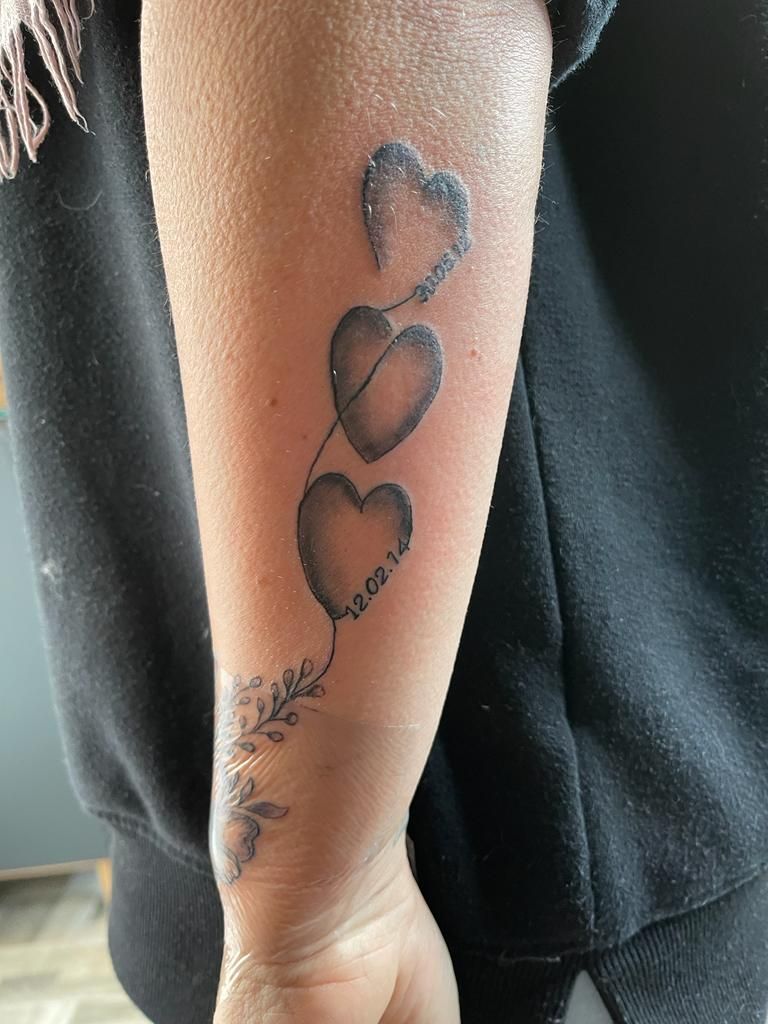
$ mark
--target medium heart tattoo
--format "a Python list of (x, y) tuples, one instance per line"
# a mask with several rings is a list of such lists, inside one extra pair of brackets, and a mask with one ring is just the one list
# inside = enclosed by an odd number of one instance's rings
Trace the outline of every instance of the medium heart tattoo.
[(301, 502), (298, 521), (299, 552), (309, 586), (315, 596), (334, 620), (344, 617), (353, 605), (355, 594), (361, 592), (375, 567), (388, 565), (388, 554), (409, 547), (412, 531), (412, 515), (409, 497), (402, 487), (389, 483), (378, 485), (362, 499), (349, 478), (337, 473), (328, 473), (321, 476), (313, 483)]
[(367, 463), (377, 462), (414, 432), (438, 394), (443, 374), (443, 350), (435, 329), (420, 322), (396, 328), (386, 314), (416, 299), (426, 303), (470, 248), (468, 191), (456, 174), (445, 169), (429, 173), (417, 151), (404, 141), (381, 144), (368, 159), (362, 182), (363, 220), (379, 271), (398, 263), (402, 278), (417, 280), (410, 294), (381, 308), (361, 304), (349, 310), (338, 323), (331, 340), (330, 369), (336, 415), (309, 468), (297, 515), (297, 550), (310, 591), (330, 617), (330, 650), (319, 665), (300, 655), (272, 679), (249, 673), (230, 675), (217, 664), (217, 707), (211, 841), (212, 860), (219, 885), (237, 883), (246, 864), (256, 856), (257, 841), (266, 827), (289, 814), (289, 808), (257, 793), (256, 765), (261, 747), (282, 743), (299, 720), (298, 710), (326, 694), (323, 681), (333, 661), (339, 620), (352, 623), (371, 607), (381, 607), (379, 595), (399, 569), (412, 544), (413, 520), (411, 500), (404, 487), (392, 482), (380, 483), (362, 497), (349, 477), (334, 471), (313, 477), (328, 442), (340, 424), (353, 449)]
[(331, 365), (335, 403), (339, 418), (352, 445), (367, 463), (376, 461), (406, 438), (419, 423), (438, 392), (442, 374), (442, 349), (436, 334), (428, 327), (418, 324), (407, 327), (396, 336), (391, 322), (381, 310), (366, 306), (352, 308), (342, 319), (333, 336), (331, 347)]

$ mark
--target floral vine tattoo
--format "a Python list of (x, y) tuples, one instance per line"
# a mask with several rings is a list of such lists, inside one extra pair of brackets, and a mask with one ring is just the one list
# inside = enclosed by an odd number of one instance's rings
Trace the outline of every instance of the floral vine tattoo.
[[(283, 818), (290, 809), (257, 796), (254, 768), (259, 745), (281, 743), (299, 720), (299, 702), (324, 697), (322, 679), (329, 670), (336, 648), (337, 622), (342, 619), (356, 620), (372, 605), (410, 550), (413, 526), (412, 503), (403, 486), (384, 481), (362, 496), (348, 477), (336, 471), (313, 475), (328, 443), (339, 427), (364, 463), (374, 463), (398, 446), (417, 428), (439, 391), (443, 373), (443, 350), (436, 330), (420, 322), (397, 327), (387, 315), (416, 299), (426, 304), (471, 247), (469, 198), (461, 180), (450, 171), (427, 172), (417, 151), (406, 142), (390, 142), (381, 146), (369, 159), (362, 181), (362, 216), (377, 268), (383, 273), (397, 258), (398, 208), (413, 206), (425, 221), (423, 265), (426, 272), (407, 296), (384, 307), (356, 306), (343, 315), (330, 343), (330, 378), (336, 414), (310, 465), (297, 514), (297, 549), (308, 587), (330, 618), (331, 638), (329, 654), (319, 669), (307, 658), (267, 684), (259, 677), (229, 676), (219, 668), (219, 698), (217, 703), (211, 842), (214, 871), (221, 885), (235, 882), (254, 855), (264, 820)], [(349, 537), (360, 541), (352, 552)]]
[(324, 688), (314, 675), (312, 662), (305, 658), (297, 672), (290, 668), (285, 670), (280, 681), (272, 681), (264, 692), (262, 677), (254, 676), (245, 684), (240, 675), (223, 679), (217, 711), (217, 721), (211, 850), (215, 873), (220, 881), (231, 883), (240, 877), (243, 864), (255, 855), (255, 842), (261, 831), (260, 819), (280, 818), (287, 813), (287, 808), (265, 801), (255, 800), (255, 779), (247, 773), (249, 763), (246, 756), (254, 754), (260, 736), (275, 744), (285, 739), (285, 726), (292, 727), (298, 722), (297, 712), (285, 709), (299, 698), (318, 698), (324, 695)]

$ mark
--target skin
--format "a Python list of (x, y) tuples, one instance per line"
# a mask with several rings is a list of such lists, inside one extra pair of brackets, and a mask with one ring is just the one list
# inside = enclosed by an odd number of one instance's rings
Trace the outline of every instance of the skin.
[(279, 679), (285, 667), (328, 660), (330, 619), (307, 586), (296, 544), (296, 519), (309, 465), (335, 413), (328, 365), (331, 337), (343, 313), (359, 303), (382, 307), (410, 293), (423, 239), (405, 217), (393, 266), (378, 270), (361, 216), (360, 188), (367, 159), (384, 141), (409, 140), (430, 168), (458, 174), (470, 197), (472, 247), (425, 305), (414, 301), (389, 315), (400, 329), (421, 321), (438, 333), (445, 363), (439, 392), (413, 434), (381, 459), (366, 465), (338, 431), (326, 448), (320, 470), (349, 475), (361, 495), (389, 480), (405, 488), (413, 505), (413, 543), (397, 573), (358, 620), (341, 619), (323, 699), (298, 708), (300, 721), (285, 742), (262, 745), (247, 765), (260, 795), (290, 809), (283, 819), (265, 822), (255, 855), (234, 885), (221, 885), (227, 937), (216, 1024), (262, 1020), (343, 1024), (449, 1024), (460, 1019), (449, 956), (407, 864), (403, 823), (435, 732), (455, 656), (482, 541), (517, 355), (527, 290), (551, 51), (547, 14), (540, 0), (449, 2), (366, 0), (286, 4), (228, 0), (190, 6), (178, 0), (146, 0), (142, 18), (142, 69), (151, 175), (184, 389), (219, 688), (234, 674)]

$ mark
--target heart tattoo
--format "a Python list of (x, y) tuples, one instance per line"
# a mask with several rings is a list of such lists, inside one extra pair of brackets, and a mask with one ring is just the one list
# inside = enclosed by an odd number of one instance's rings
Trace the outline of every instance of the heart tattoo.
[(335, 404), (341, 422), (352, 445), (367, 463), (374, 462), (404, 440), (417, 426), (438, 392), (442, 374), (442, 349), (436, 334), (426, 326), (419, 324), (408, 327), (395, 336), (392, 324), (381, 310), (365, 306), (352, 308), (341, 320), (333, 336), (331, 350), (331, 363)]
[(443, 372), (443, 349), (435, 331), (420, 322), (398, 329), (386, 314), (416, 299), (426, 303), (471, 247), (469, 194), (458, 176), (447, 169), (428, 173), (417, 151), (406, 142), (394, 141), (380, 146), (368, 160), (362, 183), (363, 220), (379, 271), (397, 264), (388, 278), (393, 291), (417, 281), (410, 294), (379, 309), (361, 304), (349, 310), (338, 323), (331, 340), (330, 369), (336, 415), (309, 467), (297, 517), (297, 551), (310, 591), (330, 617), (330, 643), (319, 665), (315, 658), (323, 638), (313, 638), (310, 657), (298, 657), (275, 675), (229, 674), (217, 663), (217, 707), (211, 841), (212, 860), (219, 885), (234, 885), (255, 854), (261, 832), (289, 814), (289, 807), (264, 798), (256, 774), (259, 752), (270, 745), (281, 745), (299, 723), (299, 712), (312, 701), (324, 697), (336, 646), (339, 619), (352, 627), (368, 607), (381, 607), (379, 596), (410, 550), (413, 522), (411, 500), (404, 488), (394, 483), (379, 484), (362, 497), (348, 477), (335, 471), (313, 477), (325, 449), (340, 424), (354, 450), (367, 463), (375, 463), (411, 434), (420, 423), (440, 389)]
[(427, 244), (435, 248), (430, 260), (428, 250), (426, 267), (432, 265), (432, 271), (414, 288), (421, 301), (427, 301), (447, 275), (458, 263), (470, 247), (468, 195), (460, 179), (450, 171), (437, 171), (429, 176), (416, 150), (405, 142), (391, 142), (383, 145), (371, 156), (364, 176), (362, 199), (364, 220), (378, 268), (385, 269), (391, 264), (399, 246), (410, 252), (412, 247), (410, 236), (418, 230), (421, 245)]
[(342, 618), (374, 566), (379, 563), (385, 563), (389, 552), (398, 552), (403, 543), (407, 549), (412, 534), (412, 516), (410, 500), (402, 487), (389, 483), (377, 486), (362, 500), (349, 478), (337, 473), (330, 473), (317, 478), (301, 501), (298, 520), (298, 539), (300, 556), (309, 587), (333, 620)]

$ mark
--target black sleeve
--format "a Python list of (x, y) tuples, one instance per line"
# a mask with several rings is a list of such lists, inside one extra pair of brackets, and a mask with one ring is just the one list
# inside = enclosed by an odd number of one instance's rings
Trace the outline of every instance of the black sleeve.
[(551, 85), (556, 85), (573, 70), (587, 59), (594, 49), (600, 34), (615, 8), (617, 0), (548, 0), (547, 5), (552, 24), (553, 36), (553, 63)]

